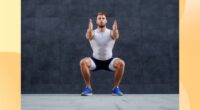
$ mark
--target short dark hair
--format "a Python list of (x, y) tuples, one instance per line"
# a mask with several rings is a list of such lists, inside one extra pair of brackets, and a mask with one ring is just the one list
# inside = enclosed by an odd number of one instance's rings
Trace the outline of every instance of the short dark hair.
[(98, 12), (96, 13), (96, 17), (99, 15), (103, 15), (107, 18), (108, 17), (107, 13), (103, 12)]

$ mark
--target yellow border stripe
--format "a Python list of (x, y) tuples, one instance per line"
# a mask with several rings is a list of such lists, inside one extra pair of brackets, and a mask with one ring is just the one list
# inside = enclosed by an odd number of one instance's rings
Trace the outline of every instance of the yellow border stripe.
[(19, 0), (0, 0), (0, 52), (13, 52), (20, 53), (21, 48), (20, 45), (21, 37), (20, 33), (21, 27), (20, 29), (21, 21), (21, 1)]

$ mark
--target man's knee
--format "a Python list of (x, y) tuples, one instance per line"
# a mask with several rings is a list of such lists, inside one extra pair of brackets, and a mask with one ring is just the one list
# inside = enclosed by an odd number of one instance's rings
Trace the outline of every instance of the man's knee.
[(88, 58), (83, 58), (82, 60), (81, 58), (80, 65), (81, 66), (89, 66), (87, 59)]
[(84, 60), (83, 58), (80, 62), (80, 66), (85, 66), (86, 64), (85, 58)]
[(116, 64), (117, 66), (115, 67), (120, 68), (124, 68), (125, 66), (125, 62), (123, 60), (119, 59), (116, 63), (118, 64)]

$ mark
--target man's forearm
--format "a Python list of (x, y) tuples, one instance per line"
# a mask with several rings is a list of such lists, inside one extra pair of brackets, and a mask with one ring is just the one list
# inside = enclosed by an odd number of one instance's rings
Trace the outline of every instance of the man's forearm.
[(113, 30), (113, 37), (114, 39), (118, 39), (119, 37), (119, 31), (117, 30)]
[(89, 29), (87, 29), (87, 31), (86, 35), (87, 39), (92, 39), (93, 35), (93, 30)]

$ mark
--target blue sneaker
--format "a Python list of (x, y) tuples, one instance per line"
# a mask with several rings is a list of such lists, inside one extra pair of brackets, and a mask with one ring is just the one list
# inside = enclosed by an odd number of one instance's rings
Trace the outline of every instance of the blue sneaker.
[(94, 95), (92, 93), (92, 89), (88, 88), (90, 87), (85, 87), (82, 93), (80, 94), (83, 96), (89, 96)]
[(117, 96), (122, 96), (123, 94), (118, 86), (114, 88), (112, 92), (112, 95)]

